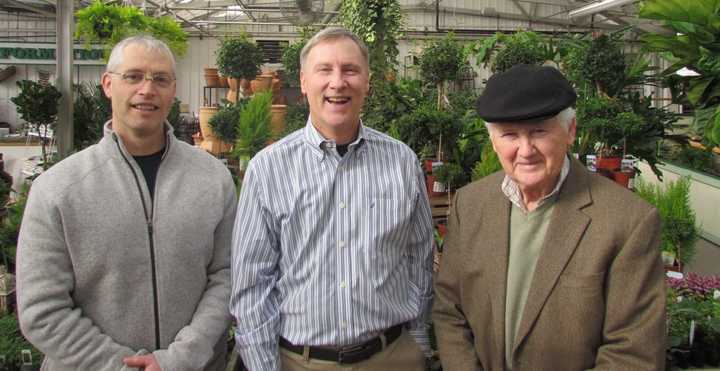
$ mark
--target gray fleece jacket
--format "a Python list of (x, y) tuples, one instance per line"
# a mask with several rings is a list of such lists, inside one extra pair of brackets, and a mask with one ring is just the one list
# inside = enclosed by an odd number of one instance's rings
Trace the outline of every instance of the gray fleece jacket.
[(164, 371), (221, 370), (225, 367), (226, 340), (230, 317), (228, 310), (230, 283), (229, 267), (231, 234), (236, 205), (235, 187), (227, 169), (211, 155), (177, 140), (167, 124), (167, 144), (157, 175), (153, 201), (140, 168), (107, 123), (104, 138), (98, 143), (61, 161), (33, 182), (20, 232), (17, 255), (17, 285), (20, 325), (25, 336), (46, 356), (42, 370), (128, 370), (121, 361), (124, 356), (152, 352)]

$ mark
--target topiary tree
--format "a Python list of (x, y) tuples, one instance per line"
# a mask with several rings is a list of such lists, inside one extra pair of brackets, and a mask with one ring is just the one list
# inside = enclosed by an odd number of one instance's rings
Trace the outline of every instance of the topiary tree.
[(300, 27), (300, 39), (297, 41), (289, 44), (283, 48), (281, 59), (285, 73), (285, 82), (288, 86), (292, 86), (296, 87), (299, 86), (300, 67), (300, 55), (303, 48), (307, 42), (317, 31), (311, 27)]
[(263, 56), (262, 51), (256, 43), (245, 34), (235, 37), (231, 37), (223, 39), (220, 46), (216, 51), (216, 60), (219, 72), (223, 75), (234, 78), (252, 80), (260, 73), (260, 67), (263, 62)]
[(423, 80), (436, 86), (438, 91), (438, 109), (442, 109), (445, 96), (444, 82), (457, 79), (461, 67), (465, 64), (466, 56), (462, 46), (455, 39), (453, 33), (448, 33), (445, 37), (439, 40), (431, 42), (424, 48), (420, 56), (420, 75)]
[(48, 129), (53, 128), (56, 122), (58, 111), (58, 104), (61, 94), (58, 89), (49, 84), (44, 84), (28, 80), (22, 80), (17, 82), (20, 92), (18, 96), (11, 98), (11, 100), (16, 106), (22, 120), (26, 121), (31, 127), (35, 131), (39, 133), (41, 144), (43, 165), (46, 170), (49, 165), (47, 149), (49, 144)]

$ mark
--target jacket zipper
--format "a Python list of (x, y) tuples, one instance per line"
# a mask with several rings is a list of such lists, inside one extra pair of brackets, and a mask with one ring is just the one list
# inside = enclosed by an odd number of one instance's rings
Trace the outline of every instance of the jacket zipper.
[(122, 151), (122, 150), (117, 139), (114, 140), (123, 159), (130, 169), (133, 175), (140, 197), (146, 221), (149, 240), (149, 248), (151, 264), (151, 274), (153, 294), (154, 316), (155, 340), (155, 349), (161, 349), (160, 344), (159, 312), (158, 293), (156, 270), (152, 220), (148, 214), (147, 207), (144, 198), (143, 192), (137, 174), (129, 161)]

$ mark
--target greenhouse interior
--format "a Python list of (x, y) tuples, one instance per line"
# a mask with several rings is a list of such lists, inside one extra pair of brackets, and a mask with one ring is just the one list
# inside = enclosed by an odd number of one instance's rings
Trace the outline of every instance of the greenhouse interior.
[(0, 0), (0, 370), (560, 370), (720, 370), (720, 0)]

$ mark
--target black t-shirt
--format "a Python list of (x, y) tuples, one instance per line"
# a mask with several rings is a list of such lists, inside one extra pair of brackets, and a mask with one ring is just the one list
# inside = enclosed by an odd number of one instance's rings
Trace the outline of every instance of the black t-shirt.
[(349, 145), (349, 142), (348, 144), (338, 145), (336, 145), (336, 149), (339, 155), (342, 157), (347, 153)]
[(152, 198), (154, 197), (154, 190), (157, 172), (165, 150), (164, 148), (159, 151), (155, 153), (149, 155), (139, 156), (132, 156), (140, 167), (142, 171)]

